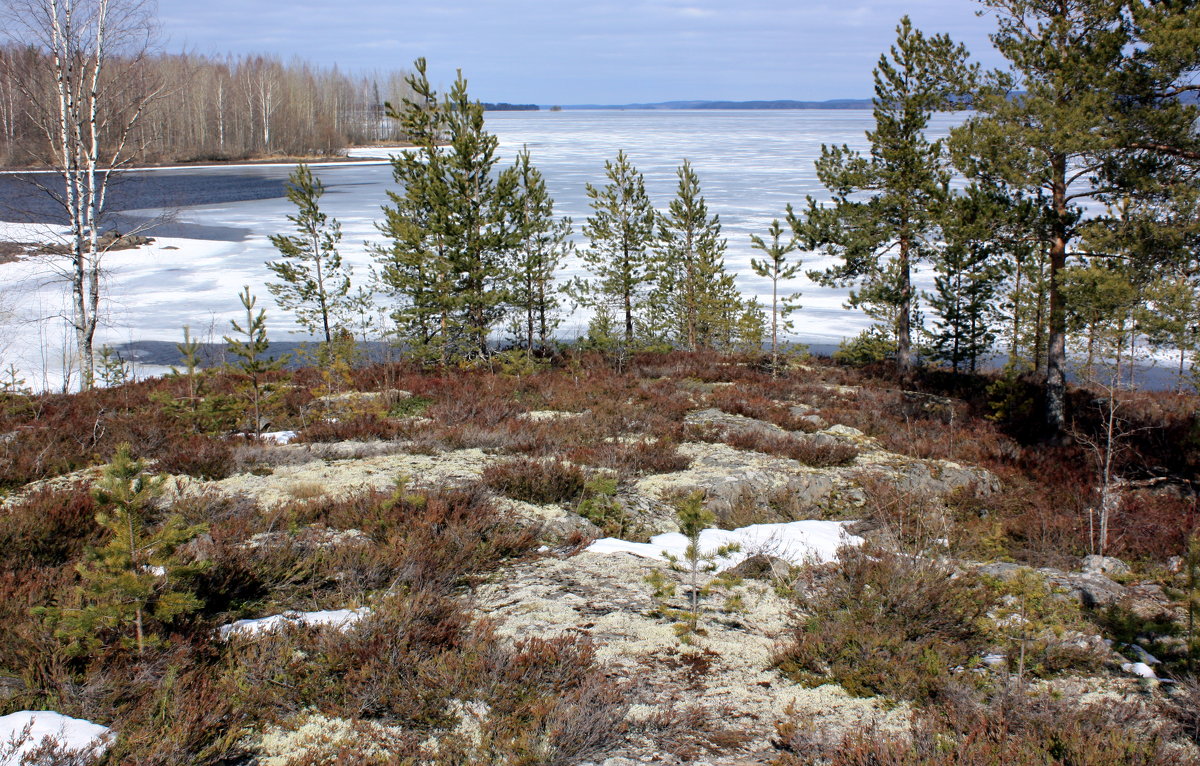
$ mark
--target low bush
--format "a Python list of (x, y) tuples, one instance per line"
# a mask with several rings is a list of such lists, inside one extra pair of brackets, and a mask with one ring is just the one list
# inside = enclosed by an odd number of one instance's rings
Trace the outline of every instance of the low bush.
[(709, 405), (725, 412), (768, 422), (790, 431), (814, 432), (817, 427), (797, 413), (793, 412), (790, 406), (759, 395), (748, 393), (741, 389), (730, 386), (718, 388), (708, 395)]
[(966, 574), (955, 575), (945, 566), (933, 560), (919, 559), (871, 547), (842, 547), (837, 564), (831, 565), (822, 588), (800, 605), (805, 615), (774, 662), (791, 679), (814, 686), (834, 681), (856, 696), (883, 695), (901, 699), (926, 700), (936, 696), (951, 678), (951, 668), (972, 665), (988, 643), (980, 622), (992, 601), (984, 583)]
[(659, 438), (630, 441), (608, 441), (577, 448), (567, 454), (572, 462), (612, 469), (623, 475), (640, 475), (666, 473), (686, 470), (692, 460), (679, 452), (677, 443), (670, 439)]
[(298, 441), (316, 443), (325, 442), (392, 440), (404, 433), (403, 425), (371, 413), (367, 413), (340, 420), (325, 420), (314, 423), (303, 429), (298, 436)]
[(776, 745), (783, 753), (773, 766), (998, 766), (1194, 766), (1199, 762), (1194, 752), (1173, 741), (1175, 731), (1153, 715), (1153, 710), (1136, 702), (1083, 702), (1075, 698), (1008, 689), (986, 698), (959, 686), (945, 694), (938, 709), (925, 709), (915, 714), (911, 733), (892, 733), (869, 728), (856, 730), (837, 740), (807, 721), (793, 719), (780, 727)]
[(85, 486), (76, 485), (68, 488), (39, 488), (13, 504), (6, 511), (0, 529), (0, 570), (19, 571), (42, 567), (57, 567), (78, 560), (87, 546), (99, 544), (104, 529), (95, 521), (97, 508), (91, 493)]
[(573, 504), (581, 498), (587, 478), (584, 471), (577, 466), (560, 460), (514, 459), (489, 465), (483, 472), (482, 479), (485, 485), (506, 497), (535, 504)]
[(736, 449), (760, 452), (788, 458), (813, 467), (828, 467), (845, 465), (853, 461), (859, 454), (858, 448), (832, 437), (823, 438), (756, 431), (728, 432), (717, 435), (707, 435), (702, 438), (721, 441)]
[(156, 468), (160, 471), (172, 474), (181, 474), (207, 480), (220, 480), (231, 475), (236, 467), (235, 447), (226, 441), (200, 435), (192, 435), (183, 438), (158, 454)]

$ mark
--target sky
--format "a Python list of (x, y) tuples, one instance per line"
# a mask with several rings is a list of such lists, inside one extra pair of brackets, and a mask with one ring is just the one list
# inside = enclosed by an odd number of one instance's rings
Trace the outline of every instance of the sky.
[(445, 88), (460, 68), (469, 81), (471, 96), (480, 100), (542, 104), (617, 104), (679, 100), (744, 100), (868, 98), (872, 95), (871, 71), (881, 53), (894, 41), (896, 23), (905, 12), (926, 33), (948, 33), (988, 67), (1001, 63), (987, 40), (993, 20), (975, 15), (980, 4), (968, 0), (619, 0), (428, 0), (423, 3), (380, 0), (158, 0), (165, 49), (208, 54), (271, 54), (360, 73), (408, 68), (416, 57), (426, 57), (434, 86)]

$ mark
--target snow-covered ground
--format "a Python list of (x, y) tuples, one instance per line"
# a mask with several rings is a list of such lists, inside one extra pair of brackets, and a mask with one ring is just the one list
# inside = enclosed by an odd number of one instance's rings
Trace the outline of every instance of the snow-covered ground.
[[(738, 551), (715, 559), (714, 563), (719, 571), (735, 566), (749, 556), (760, 554), (770, 555), (796, 565), (807, 563), (826, 563), (836, 560), (838, 549), (845, 545), (857, 546), (863, 544), (863, 539), (848, 533), (845, 528), (849, 522), (809, 520), (785, 523), (753, 525), (733, 530), (707, 529), (701, 532), (699, 542), (700, 556), (710, 556), (723, 546), (736, 545)], [(592, 543), (586, 550), (595, 553), (629, 553), (648, 558), (683, 558), (689, 543), (687, 537), (679, 533), (668, 533), (653, 536), (648, 543), (637, 543), (614, 538), (603, 538)]]
[(22, 763), (25, 755), (38, 748), (48, 739), (65, 752), (88, 761), (103, 755), (111, 743), (113, 734), (109, 728), (85, 720), (73, 718), (51, 711), (21, 711), (0, 717), (0, 766), (17, 766)]
[(315, 627), (326, 626), (338, 629), (349, 627), (371, 612), (365, 608), (349, 610), (331, 610), (307, 612), (289, 612), (264, 618), (240, 620), (218, 628), (218, 635), (225, 640), (236, 635), (252, 636), (277, 630), (290, 626), (298, 626)]

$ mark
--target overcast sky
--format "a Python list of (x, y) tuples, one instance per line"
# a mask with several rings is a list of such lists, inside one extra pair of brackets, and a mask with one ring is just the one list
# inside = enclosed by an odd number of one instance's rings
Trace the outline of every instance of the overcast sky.
[(971, 0), (600, 0), (427, 0), (423, 3), (380, 0), (159, 0), (163, 36), (169, 50), (216, 54), (267, 53), (360, 71), (406, 68), (416, 56), (426, 56), (434, 84), (445, 87), (460, 67), (470, 82), (472, 96), (481, 100), (547, 104), (614, 103), (702, 99), (724, 100), (865, 98), (871, 95), (871, 70), (880, 54), (894, 39), (895, 24), (907, 12), (922, 31), (950, 33), (987, 65), (999, 63), (986, 38), (993, 21), (974, 15), (979, 5)]

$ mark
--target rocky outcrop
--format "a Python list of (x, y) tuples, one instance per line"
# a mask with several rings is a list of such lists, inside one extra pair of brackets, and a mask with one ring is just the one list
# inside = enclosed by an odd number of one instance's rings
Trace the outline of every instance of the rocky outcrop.
[[(704, 761), (715, 765), (754, 762), (743, 759), (771, 752), (770, 739), (789, 709), (834, 734), (871, 726), (904, 731), (910, 712), (905, 704), (889, 706), (881, 700), (854, 698), (835, 685), (807, 688), (788, 680), (770, 667), (776, 643), (789, 627), (791, 606), (769, 582), (754, 580), (736, 588), (743, 605), (742, 611), (722, 612), (722, 594), (709, 598), (714, 607), (700, 618), (703, 632), (691, 646), (679, 642), (671, 620), (658, 616), (659, 608), (645, 579), (654, 571), (673, 577), (666, 563), (627, 554), (584, 553), (568, 558), (548, 558), (513, 568), (502, 581), (484, 586), (477, 592), (477, 609), (496, 621), (499, 633), (513, 638), (573, 634), (586, 635), (595, 643), (598, 659), (608, 664), (614, 677), (627, 686), (631, 739), (624, 752), (613, 753), (614, 763), (627, 756), (641, 763), (643, 755), (656, 749), (653, 741), (638, 741), (639, 723), (662, 719), (684, 706), (699, 706), (700, 714), (746, 736), (740, 753)], [(657, 763), (681, 763), (665, 755)], [(682, 596), (672, 607), (685, 606)], [(766, 556), (764, 570), (774, 565)]]

